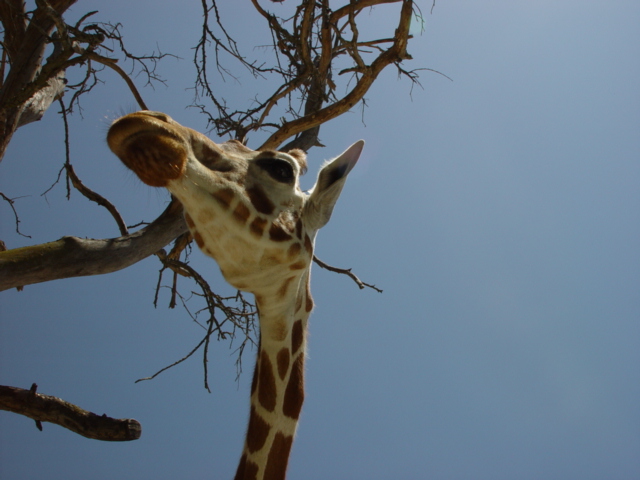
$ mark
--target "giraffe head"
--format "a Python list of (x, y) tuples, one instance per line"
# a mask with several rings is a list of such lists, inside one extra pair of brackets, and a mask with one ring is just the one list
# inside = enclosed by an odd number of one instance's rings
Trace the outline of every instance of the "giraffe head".
[(156, 187), (165, 187), (184, 204), (187, 223), (199, 247), (216, 260), (227, 281), (235, 287), (259, 295), (271, 295), (277, 279), (292, 278), (308, 269), (312, 258), (314, 238), (318, 230), (327, 223), (349, 173), (359, 158), (364, 142), (359, 141), (320, 170), (316, 184), (308, 195), (300, 190), (298, 178), (306, 169), (306, 154), (299, 149), (287, 152), (267, 151), (253, 151), (235, 140), (217, 144), (202, 134), (179, 124), (162, 112), (141, 111), (117, 119), (110, 128), (107, 139), (110, 148), (144, 183)]

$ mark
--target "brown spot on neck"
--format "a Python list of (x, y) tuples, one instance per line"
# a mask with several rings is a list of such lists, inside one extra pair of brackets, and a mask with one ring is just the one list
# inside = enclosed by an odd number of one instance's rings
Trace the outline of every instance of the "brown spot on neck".
[(302, 345), (304, 338), (304, 333), (303, 329), (302, 320), (297, 320), (294, 324), (292, 328), (292, 333), (291, 337), (292, 345), (292, 354), (296, 354)]
[(304, 354), (299, 354), (293, 365), (289, 380), (284, 394), (283, 411), (284, 415), (297, 420), (299, 417), (304, 399)]
[(286, 436), (281, 433), (277, 433), (274, 438), (273, 444), (269, 453), (264, 473), (264, 480), (283, 480), (285, 479), (289, 456), (293, 441), (293, 436)]
[(250, 453), (253, 453), (263, 448), (270, 430), (270, 426), (257, 412), (254, 406), (251, 407), (250, 418), (246, 438), (246, 445)]
[(284, 380), (289, 368), (290, 360), (291, 355), (289, 349), (285, 347), (280, 350), (277, 355), (277, 359), (278, 373), (281, 380)]
[(256, 480), (259, 467), (258, 465), (246, 459), (248, 454), (244, 453), (241, 458), (234, 480)]
[(265, 351), (262, 351), (260, 355), (259, 367), (258, 394), (258, 399), (261, 405), (269, 412), (273, 412), (275, 408), (277, 398), (277, 394), (275, 380), (272, 363)]

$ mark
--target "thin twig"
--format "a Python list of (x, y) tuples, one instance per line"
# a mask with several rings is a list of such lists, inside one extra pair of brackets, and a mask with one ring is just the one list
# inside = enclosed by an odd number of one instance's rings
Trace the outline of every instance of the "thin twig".
[(126, 72), (116, 64), (117, 60), (101, 56), (94, 52), (86, 52), (85, 54), (88, 58), (108, 67), (112, 69), (121, 76), (128, 86), (135, 98), (138, 104), (142, 110), (148, 110), (147, 106), (132, 80)]
[(0, 196), (8, 203), (14, 214), (15, 222), (16, 233), (17, 233), (22, 236), (27, 238), (31, 238), (31, 236), (22, 233), (19, 228), (20, 220), (18, 214), (14, 205), (16, 199), (21, 198), (23, 197), (21, 197), (11, 198), (7, 197), (4, 193), (0, 192)]
[(65, 167), (68, 177), (75, 188), (84, 196), (88, 199), (107, 209), (117, 223), (121, 235), (126, 235), (129, 233), (125, 222), (115, 206), (104, 197), (85, 186), (75, 172), (70, 162), (69, 131), (65, 105), (62, 99), (58, 99), (61, 106), (61, 112), (63, 119), (65, 134), (65, 152), (66, 156)]
[(317, 264), (322, 268), (336, 273), (343, 274), (348, 276), (357, 284), (360, 289), (364, 289), (366, 286), (377, 291), (382, 294), (383, 290), (378, 288), (374, 285), (368, 284), (362, 281), (353, 273), (351, 269), (344, 269), (331, 266), (322, 261), (316, 256), (314, 254), (313, 261)]
[(192, 356), (205, 342), (209, 336), (209, 332), (190, 352), (180, 359), (171, 364), (164, 367), (152, 375), (150, 376), (138, 379), (134, 382), (137, 383), (153, 379), (165, 371), (183, 362)]

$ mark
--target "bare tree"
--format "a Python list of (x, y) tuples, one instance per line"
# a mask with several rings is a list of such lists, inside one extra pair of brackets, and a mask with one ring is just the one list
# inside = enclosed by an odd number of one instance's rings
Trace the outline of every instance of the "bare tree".
[[(309, 149), (320, 144), (320, 126), (364, 102), (365, 94), (385, 67), (393, 66), (412, 83), (418, 83), (417, 71), (405, 69), (403, 62), (411, 58), (407, 51), (411, 24), (422, 20), (421, 13), (411, 0), (352, 0), (334, 9), (328, 0), (268, 3), (251, 0), (255, 13), (263, 18), (271, 40), (264, 47), (272, 55), (269, 62), (248, 58), (229, 33), (215, 0), (202, 0), (203, 20), (201, 37), (195, 48), (195, 105), (206, 117), (211, 129), (221, 136), (229, 136), (246, 143), (252, 132), (268, 132), (268, 139), (254, 149)], [(36, 9), (27, 11), (22, 0), (2, 0), (0, 4), (0, 20), (3, 25), (0, 68), (0, 160), (17, 129), (39, 120), (55, 101), (60, 101), (63, 123), (84, 94), (92, 92), (104, 67), (115, 70), (128, 85), (141, 109), (147, 108), (130, 75), (132, 71), (143, 72), (147, 83), (161, 81), (155, 73), (155, 65), (166, 55), (159, 52), (137, 57), (126, 50), (118, 24), (92, 23), (90, 11), (72, 26), (64, 21), (65, 13), (77, 0), (36, 0)], [(181, 299), (177, 286), (178, 277), (190, 277), (200, 288), (209, 313), (205, 336), (189, 355), (204, 345), (205, 387), (207, 346), (214, 332), (220, 338), (234, 335), (240, 329), (248, 340), (253, 327), (254, 307), (239, 293), (233, 297), (223, 297), (215, 293), (203, 277), (185, 261), (183, 253), (191, 241), (183, 219), (181, 206), (175, 201), (153, 221), (131, 233), (113, 203), (85, 186), (75, 173), (68, 155), (63, 167), (68, 189), (72, 186), (89, 199), (108, 209), (120, 229), (120, 237), (98, 240), (68, 236), (48, 243), (6, 250), (0, 241), (0, 274), (0, 291), (70, 277), (103, 274), (123, 269), (153, 254), (172, 275), (171, 307)], [(277, 86), (265, 95), (255, 97), (248, 106), (229, 105), (213, 86), (213, 76), (233, 76), (233, 68), (246, 68), (255, 78)], [(397, 18), (391, 32), (380, 38), (367, 38), (359, 32), (359, 16), (382, 4), (390, 4)], [(26, 392), (4, 387), (0, 392), (0, 408), (28, 415), (39, 421), (51, 421), (38, 412), (35, 387)], [(89, 425), (93, 438), (114, 439), (113, 426)], [(362, 282), (349, 270), (332, 267), (317, 259), (321, 267), (349, 275), (361, 288), (374, 286)], [(82, 69), (82, 81), (74, 85), (67, 84), (66, 75), (71, 68)], [(19, 217), (12, 200), (0, 192), (14, 210), (17, 230)], [(132, 69), (127, 73), (119, 65), (119, 61), (129, 62)], [(163, 249), (173, 241), (169, 253)], [(77, 421), (61, 422), (65, 427)]]

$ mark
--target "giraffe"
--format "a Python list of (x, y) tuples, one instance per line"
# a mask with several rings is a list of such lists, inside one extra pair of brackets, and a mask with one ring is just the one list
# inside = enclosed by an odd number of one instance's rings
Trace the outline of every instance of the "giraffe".
[(316, 233), (329, 219), (349, 173), (359, 158), (364, 143), (361, 139), (335, 159), (323, 165), (310, 195), (300, 190), (298, 178), (306, 169), (306, 153), (297, 149), (287, 152), (253, 151), (234, 139), (218, 145), (204, 135), (181, 125), (162, 112), (140, 111), (117, 119), (110, 127), (107, 138), (110, 150), (147, 185), (167, 188), (183, 205), (187, 225), (198, 246), (205, 254), (214, 258), (226, 280), (235, 288), (254, 294), (260, 324), (260, 340), (251, 388), (249, 420), (242, 454), (234, 480), (263, 479), (285, 479), (288, 461), (304, 398), (304, 369), (307, 321), (313, 307), (309, 284)]

